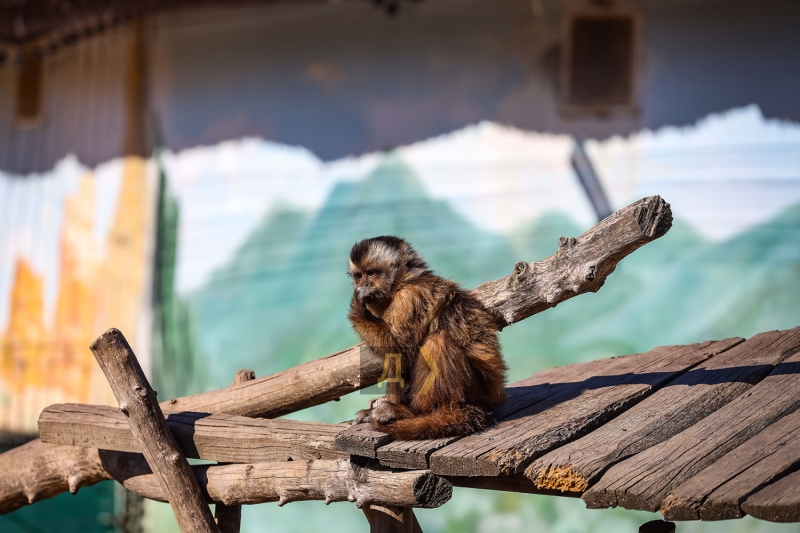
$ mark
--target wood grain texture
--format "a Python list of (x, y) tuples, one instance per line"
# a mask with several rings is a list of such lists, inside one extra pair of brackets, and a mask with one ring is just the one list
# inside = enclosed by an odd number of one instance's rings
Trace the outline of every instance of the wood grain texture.
[[(347, 459), (347, 454), (334, 450), (334, 438), (346, 426), (281, 419), (270, 420), (224, 415), (211, 415), (200, 413), (166, 413), (166, 422), (181, 450), (187, 457), (224, 462), (260, 462), (320, 459)], [(39, 420), (39, 430), (43, 442), (130, 452), (143, 452), (142, 445), (134, 436), (123, 414), (111, 407), (79, 404), (55, 404), (42, 411)]]
[(800, 410), (780, 419), (746, 442), (729, 452), (714, 463), (673, 490), (661, 505), (661, 512), (667, 520), (722, 520), (740, 518), (745, 515), (739, 506), (748, 496), (771, 482), (800, 467)]
[(105, 375), (120, 405), (120, 410), (128, 419), (131, 432), (140, 441), (142, 452), (172, 508), (181, 531), (185, 533), (218, 533), (218, 528), (192, 471), (166, 424), (163, 414), (156, 399), (156, 394), (150, 386), (131, 348), (120, 331), (112, 328), (95, 340), (90, 348)]
[(377, 448), (394, 440), (391, 436), (373, 429), (370, 424), (365, 423), (352, 426), (344, 429), (335, 437), (335, 449), (353, 455), (369, 458), (373, 458), (377, 457)]
[(712, 355), (707, 349), (711, 344), (707, 342), (694, 345), (657, 348), (649, 352), (628, 357), (605, 360), (605, 364), (593, 366), (593, 374), (565, 384), (551, 396), (512, 414), (488, 430), (459, 440), (430, 455), (430, 470), (443, 475), (478, 476), (506, 475), (521, 472), (532, 460), (557, 447), (582, 436), (643, 399), (659, 387)]
[(620, 260), (643, 245), (664, 235), (671, 228), (672, 216), (669, 204), (657, 195), (637, 201), (606, 218), (577, 238), (561, 238), (557, 253), (541, 261), (530, 263), (521, 261), (516, 264), (512, 274), (502, 279), (482, 284), (471, 292), (496, 316), (500, 327), (511, 325), (579, 294), (598, 291), (608, 275), (612, 273)]
[[(352, 464), (344, 459), (284, 462), (193, 466), (193, 471), (208, 501), (223, 503), (227, 506), (276, 502), (280, 505), (296, 501), (319, 500), (327, 503), (346, 501), (355, 502), (358, 507), (371, 503), (426, 508), (440, 507), (452, 497), (452, 485), (446, 480), (427, 471), (402, 471), (368, 468)], [(119, 458), (124, 454), (117, 454), (113, 460), (105, 463), (110, 473), (128, 489), (142, 496), (159, 501), (166, 501), (164, 492), (147, 465), (132, 453), (127, 461)]]
[(742, 510), (753, 517), (774, 522), (800, 522), (800, 481), (800, 470), (788, 475), (769, 485), (747, 498), (741, 505)]
[(781, 360), (782, 354), (780, 350), (769, 351), (769, 345), (777, 342), (775, 334), (758, 335), (743, 343), (743, 339), (728, 339), (709, 345), (706, 349), (715, 356), (674, 380), (637, 405), (585, 436), (536, 459), (524, 472), (539, 488), (581, 493), (611, 465), (666, 440), (704, 418), (749, 389), (768, 374)]
[(589, 508), (600, 508), (618, 506), (633, 509), (656, 511), (672, 490), (716, 461), (725, 454), (754, 436), (772, 423), (795, 410), (800, 403), (800, 327), (793, 330), (773, 333), (780, 337), (780, 342), (772, 345), (770, 349), (782, 353), (787, 358), (759, 383), (714, 413), (667, 440), (613, 466), (581, 496)]

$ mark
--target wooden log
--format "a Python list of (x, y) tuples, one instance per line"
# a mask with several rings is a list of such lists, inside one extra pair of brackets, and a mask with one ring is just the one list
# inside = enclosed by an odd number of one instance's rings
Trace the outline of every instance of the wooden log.
[(335, 438), (335, 449), (354, 455), (362, 457), (371, 458), (377, 457), (377, 448), (392, 441), (394, 439), (385, 433), (376, 430), (369, 424), (360, 424), (343, 429)]
[(800, 410), (780, 419), (749, 440), (731, 451), (714, 463), (673, 490), (661, 505), (661, 512), (667, 520), (721, 520), (741, 518), (746, 514), (740, 508), (741, 503), (750, 495), (771, 482), (800, 467)]
[(800, 470), (786, 476), (767, 486), (749, 497), (742, 503), (741, 507), (744, 512), (754, 517), (764, 520), (786, 523), (791, 522), (800, 522), (800, 483)]
[(514, 413), (486, 431), (463, 438), (433, 453), (430, 457), (430, 470), (442, 475), (477, 476), (507, 475), (521, 472), (532, 460), (557, 447), (582, 436), (642, 400), (658, 388), (707, 358), (715, 351), (708, 351), (709, 342), (696, 345), (657, 348), (649, 352), (629, 357), (606, 360), (604, 365), (596, 365), (594, 375), (565, 384), (552, 396)]
[(411, 507), (386, 506), (378, 505), (370, 505), (363, 508), (364, 513), (368, 520), (370, 525), (370, 533), (423, 533)]
[[(210, 415), (202, 413), (166, 413), (166, 422), (182, 452), (188, 457), (223, 462), (267, 462), (274, 461), (347, 458), (347, 454), (334, 449), (334, 440), (337, 434), (348, 426), (281, 419), (272, 420), (223, 415)], [(44, 409), (39, 417), (39, 431), (43, 442), (130, 452), (143, 452), (143, 446), (134, 436), (124, 415), (112, 407), (78, 404), (55, 404)]]
[(120, 331), (112, 328), (95, 340), (90, 348), (107, 378), (120, 405), (120, 411), (128, 417), (131, 432), (140, 441), (144, 455), (173, 510), (178, 524), (182, 532), (196, 532), (217, 533), (218, 529), (193, 473), (167, 426), (160, 408), (156, 400), (156, 394), (150, 386), (132, 350)]
[(720, 353), (670, 383), (639, 404), (582, 438), (559, 448), (537, 459), (526, 469), (525, 474), (540, 488), (582, 493), (611, 465), (666, 440), (704, 418), (749, 389), (768, 374), (783, 358), (780, 340), (791, 332), (773, 332), (758, 335), (743, 343), (741, 339), (727, 339), (707, 348)]
[(67, 491), (75, 494), (82, 487), (91, 485), (112, 478), (102, 465), (97, 450), (68, 446), (61, 446), (43, 443), (37, 439), (0, 455), (0, 515), (9, 513), (25, 505), (31, 504)]
[(672, 490), (716, 461), (728, 452), (754, 436), (772, 423), (800, 407), (800, 337), (785, 338), (783, 353), (792, 355), (778, 366), (765, 378), (747, 392), (689, 428), (665, 441), (611, 467), (582, 497), (589, 508), (621, 506), (630, 509), (656, 511)]
[(335, 354), (302, 364), (280, 372), (222, 389), (174, 399), (162, 403), (162, 408), (171, 411), (188, 411), (227, 414), (251, 417), (277, 417), (327, 402), (377, 383), (383, 369), (383, 360), (374, 356), (364, 345), (359, 344)]
[[(371, 503), (426, 508), (440, 507), (452, 497), (452, 485), (446, 480), (427, 471), (399, 471), (362, 467), (345, 460), (314, 460), (285, 462), (194, 466), (193, 471), (208, 501), (230, 506), (235, 505), (276, 502), (280, 505), (296, 501), (318, 500), (328, 502), (354, 501), (358, 507)], [(146, 464), (137, 454), (130, 454), (129, 459), (121, 459), (126, 454), (114, 454), (112, 459), (104, 463), (111, 474), (128, 489), (142, 496), (159, 501), (166, 501), (165, 493)]]
[(471, 292), (495, 315), (501, 328), (513, 324), (584, 292), (596, 292), (604, 283), (607, 276), (612, 273), (620, 260), (643, 245), (664, 235), (671, 228), (672, 216), (669, 204), (657, 195), (637, 201), (606, 218), (577, 238), (561, 237), (557, 254), (541, 261), (530, 263), (521, 261), (516, 264), (511, 275), (495, 281), (484, 283)]

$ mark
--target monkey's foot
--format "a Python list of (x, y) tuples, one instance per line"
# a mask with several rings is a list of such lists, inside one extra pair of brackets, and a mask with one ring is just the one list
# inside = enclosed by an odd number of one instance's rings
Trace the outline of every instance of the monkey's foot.
[(354, 420), (353, 425), (364, 423), (369, 423), (372, 421), (371, 414), (371, 409), (365, 409), (357, 412)]
[(411, 417), (413, 416), (413, 412), (405, 406), (395, 404), (388, 401), (385, 401), (380, 403), (371, 410), (371, 418), (373, 423), (379, 426), (386, 425), (398, 420)]

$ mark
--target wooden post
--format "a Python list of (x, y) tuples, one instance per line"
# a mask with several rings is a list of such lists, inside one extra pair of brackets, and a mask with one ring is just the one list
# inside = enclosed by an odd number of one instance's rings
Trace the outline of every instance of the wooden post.
[[(220, 533), (239, 533), (241, 524), (241, 505), (226, 505), (223, 503), (217, 503), (215, 507), (215, 517)], [(243, 370), (238, 371), (231, 385), (233, 386), (255, 379), (255, 372), (252, 370)]]
[(195, 476), (167, 426), (154, 391), (147, 380), (132, 350), (121, 332), (113, 327), (96, 340), (89, 346), (106, 377), (119, 403), (121, 412), (127, 416), (132, 433), (141, 443), (144, 457), (155, 475), (172, 508), (181, 531), (185, 533), (218, 533), (218, 529)]
[(364, 505), (363, 510), (370, 524), (370, 533), (422, 533), (421, 528), (415, 516), (411, 507), (384, 506), (374, 505)]

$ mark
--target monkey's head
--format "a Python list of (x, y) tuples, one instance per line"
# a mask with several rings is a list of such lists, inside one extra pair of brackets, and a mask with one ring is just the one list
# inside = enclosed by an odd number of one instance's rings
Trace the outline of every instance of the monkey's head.
[(356, 299), (364, 303), (370, 303), (390, 300), (394, 289), (398, 283), (406, 279), (411, 275), (427, 270), (427, 266), (419, 255), (408, 242), (393, 236), (381, 236), (360, 241), (354, 245), (350, 253), (348, 273), (353, 281)]

